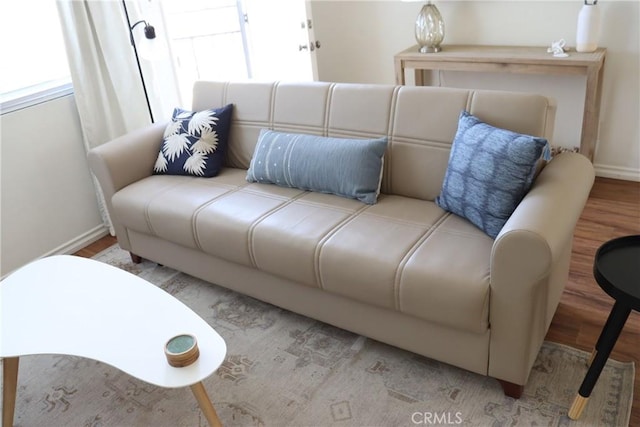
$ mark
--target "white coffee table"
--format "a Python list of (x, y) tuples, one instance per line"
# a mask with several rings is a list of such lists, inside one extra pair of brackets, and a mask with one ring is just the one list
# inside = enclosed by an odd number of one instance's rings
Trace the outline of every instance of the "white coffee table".
[[(132, 274), (104, 263), (81, 257), (64, 255), (44, 258), (29, 264), (11, 274), (0, 283), (0, 356), (3, 360), (3, 427), (13, 426), (19, 360), (19, 356), (45, 354), (61, 354), (85, 357), (109, 364), (136, 378), (160, 387), (175, 388), (190, 386), (211, 427), (221, 425), (214, 408), (201, 381), (216, 371), (223, 361), (226, 353), (226, 344), (217, 332), (188, 307), (163, 290)], [(185, 333), (193, 334), (197, 338), (200, 355), (196, 362), (186, 367), (176, 368), (169, 365), (164, 354), (164, 345), (170, 338)], [(53, 333), (51, 328), (43, 327), (53, 321), (66, 327)]]

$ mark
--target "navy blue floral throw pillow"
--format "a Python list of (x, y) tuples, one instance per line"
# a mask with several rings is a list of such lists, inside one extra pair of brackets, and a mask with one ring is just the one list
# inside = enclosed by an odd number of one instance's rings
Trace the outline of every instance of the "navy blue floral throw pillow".
[(233, 105), (229, 104), (221, 108), (205, 110), (197, 112), (184, 110), (179, 108), (174, 109), (171, 121), (165, 129), (163, 140), (154, 168), (154, 174), (181, 175), (187, 175), (203, 177), (212, 177), (218, 175), (223, 165), (225, 152), (227, 146)]

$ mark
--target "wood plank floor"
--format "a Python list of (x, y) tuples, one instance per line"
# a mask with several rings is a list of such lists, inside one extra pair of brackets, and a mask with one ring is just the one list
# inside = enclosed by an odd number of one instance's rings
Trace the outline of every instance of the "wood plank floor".
[[(597, 285), (592, 272), (595, 252), (602, 243), (617, 237), (634, 234), (640, 234), (640, 183), (601, 178), (597, 178), (575, 232), (569, 280), (547, 335), (546, 340), (560, 343), (591, 352), (613, 304), (613, 300)], [(640, 313), (632, 311), (611, 355), (614, 360), (635, 362), (635, 372), (634, 395), (630, 426), (640, 427)]]
[[(613, 304), (612, 299), (602, 291), (593, 278), (592, 269), (595, 252), (601, 244), (613, 238), (633, 234), (640, 234), (640, 183), (602, 178), (597, 178), (584, 211), (579, 221), (575, 234), (569, 281), (546, 337), (547, 340), (564, 344), (590, 352), (593, 348)], [(640, 427), (640, 313), (632, 312), (618, 340), (611, 357), (620, 361), (634, 361), (636, 366), (634, 396), (630, 426)], [(107, 248), (116, 242), (113, 237), (108, 236), (79, 251), (76, 255), (90, 257)]]

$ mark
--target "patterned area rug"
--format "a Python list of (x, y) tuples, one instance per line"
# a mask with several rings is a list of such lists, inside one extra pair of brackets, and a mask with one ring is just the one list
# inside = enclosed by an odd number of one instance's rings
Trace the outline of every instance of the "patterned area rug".
[[(204, 382), (224, 426), (402, 426), (423, 425), (508, 426), (628, 426), (632, 397), (634, 364), (609, 361), (578, 424), (565, 415), (586, 371), (587, 353), (564, 346), (546, 342), (542, 348), (522, 398), (518, 400), (505, 397), (498, 383), (494, 380), (419, 356), (292, 313), (149, 262), (134, 266), (125, 252), (113, 246), (95, 258), (134, 273), (157, 285), (188, 305), (214, 327), (226, 341), (229, 353), (220, 369)], [(76, 357), (54, 355), (21, 357), (15, 417), (15, 425), (24, 427), (91, 426), (207, 426), (190, 389), (163, 389), (143, 383), (105, 364)], [(64, 325), (58, 325), (52, 318), (51, 333), (64, 333)]]

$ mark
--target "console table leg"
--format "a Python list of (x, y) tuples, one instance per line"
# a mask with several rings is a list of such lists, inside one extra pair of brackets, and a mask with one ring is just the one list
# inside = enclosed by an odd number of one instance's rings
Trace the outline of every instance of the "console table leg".
[(202, 382), (199, 382), (191, 386), (192, 391), (197, 400), (200, 407), (208, 422), (211, 427), (223, 427), (212, 404), (209, 398)]
[(2, 422), (2, 427), (12, 427), (14, 415), (15, 407), (19, 361), (18, 357), (3, 358), (3, 399)]

